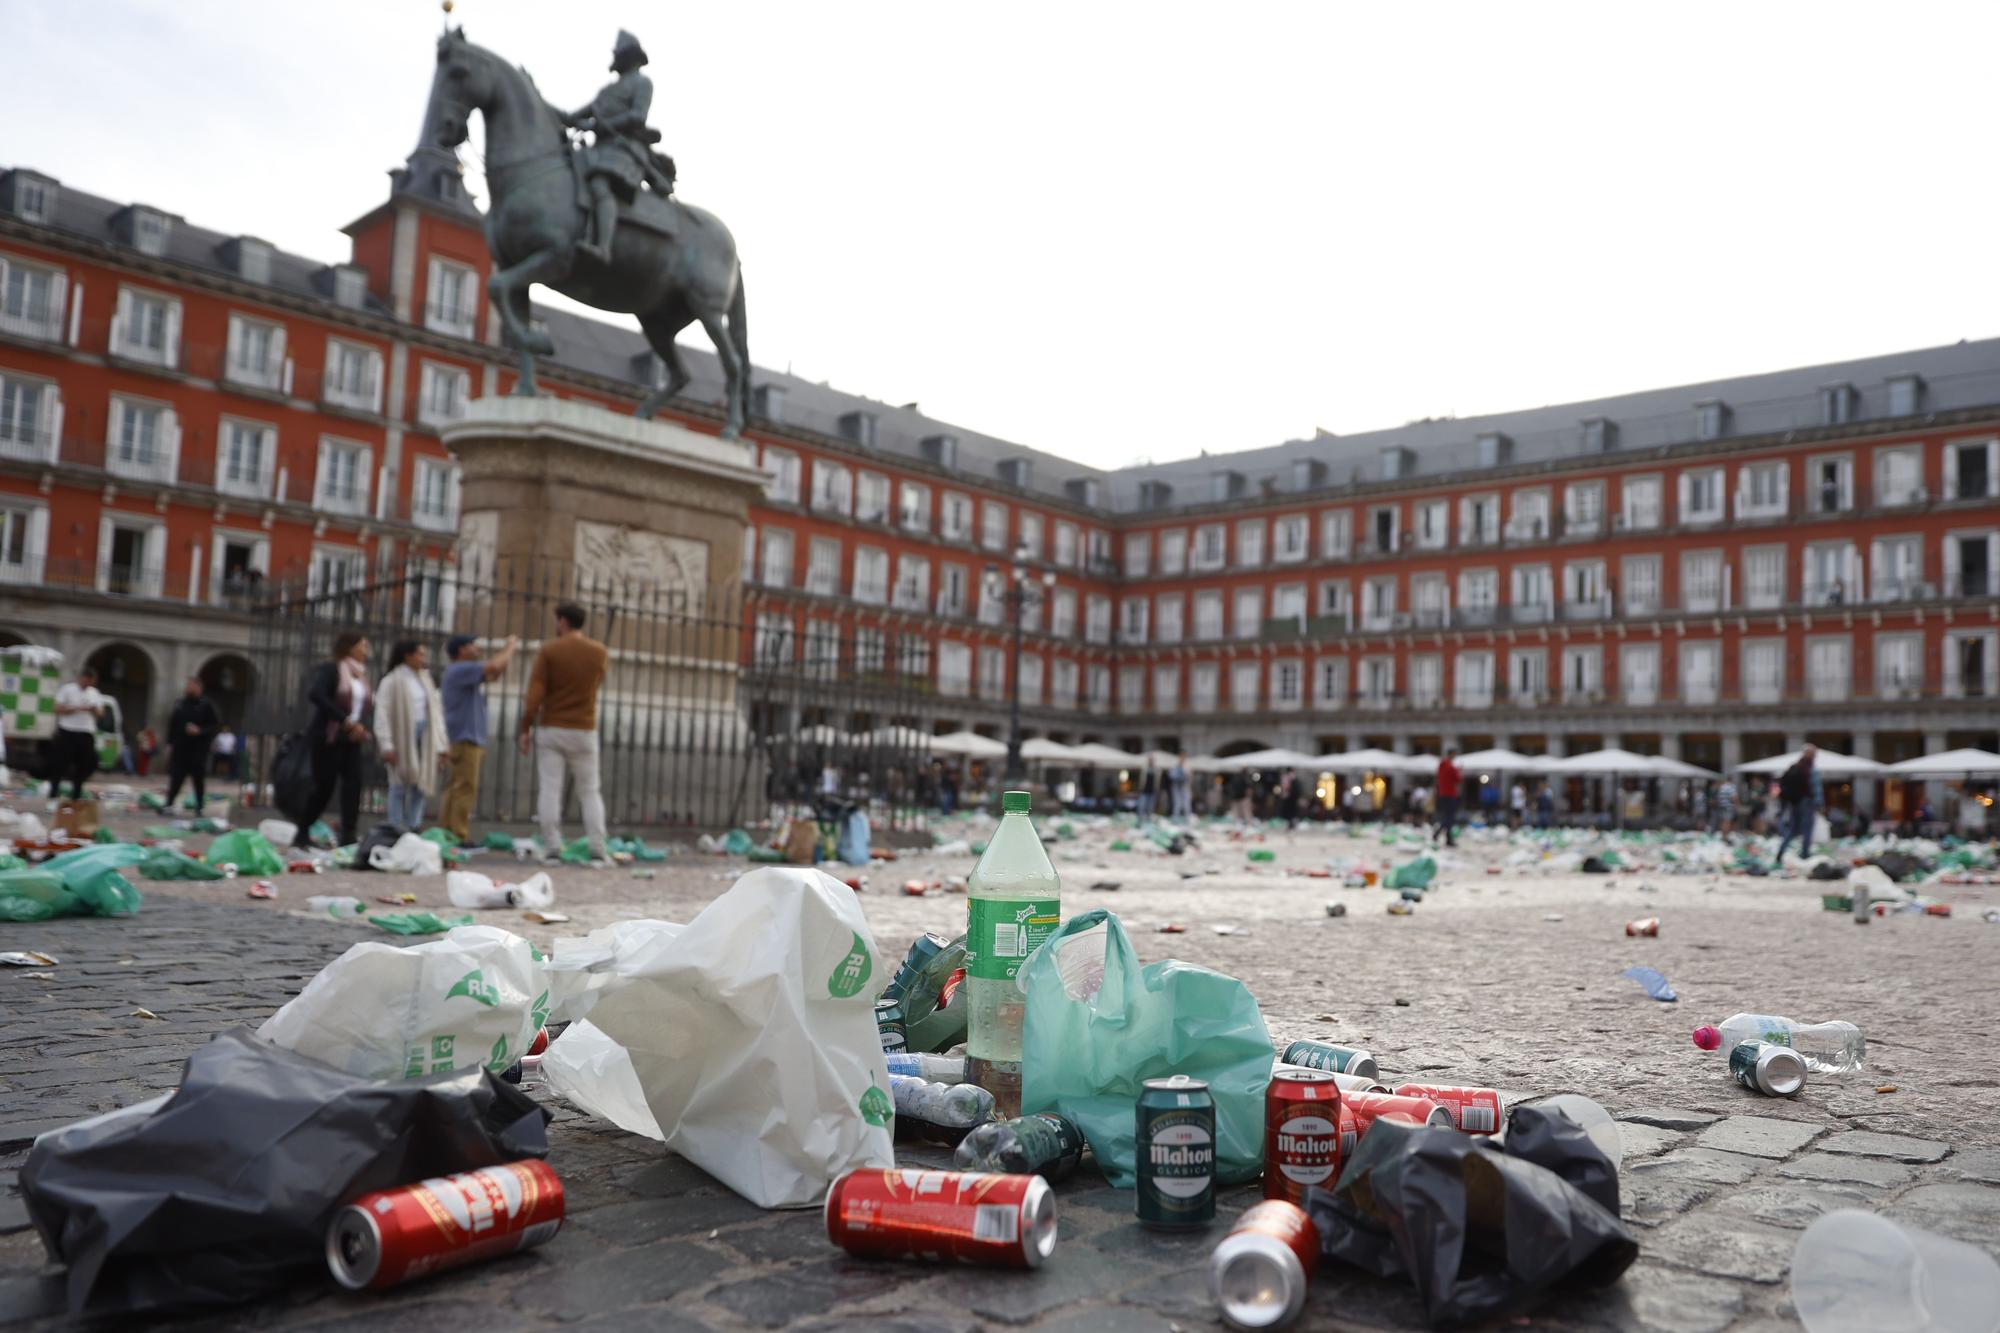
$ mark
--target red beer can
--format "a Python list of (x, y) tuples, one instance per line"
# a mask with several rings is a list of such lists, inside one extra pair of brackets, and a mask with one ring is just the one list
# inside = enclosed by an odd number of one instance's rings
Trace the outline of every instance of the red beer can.
[(1658, 937), (1660, 924), (1659, 918), (1644, 918), (1628, 922), (1625, 926), (1625, 932), (1628, 937)]
[(1343, 1105), (1352, 1110), (1358, 1134), (1364, 1136), (1376, 1118), (1388, 1115), (1406, 1116), (1410, 1123), (1436, 1125), (1449, 1128), (1456, 1127), (1450, 1112), (1430, 1099), (1382, 1093), (1351, 1092), (1344, 1095)]
[(905, 1169), (858, 1169), (844, 1174), (829, 1188), (824, 1213), (829, 1239), (853, 1255), (886, 1258), (936, 1258), (1015, 1268), (1036, 1268), (1053, 1252), (1057, 1231), (1054, 1192), (1040, 1175), (970, 1173)]
[(1228, 1324), (1239, 1329), (1275, 1328), (1290, 1322), (1301, 1312), (1320, 1249), (1320, 1237), (1308, 1214), (1297, 1205), (1281, 1199), (1268, 1199), (1245, 1210), (1213, 1253), (1210, 1266), (1210, 1289)]
[(1497, 1133), (1502, 1119), (1502, 1101), (1497, 1091), (1483, 1088), (1439, 1085), (1412, 1084), (1399, 1085), (1394, 1091), (1394, 1095), (1431, 1100), (1444, 1108), (1451, 1116), (1457, 1129), (1469, 1134), (1484, 1135)]
[(1344, 1160), (1341, 1138), (1342, 1093), (1332, 1074), (1312, 1069), (1275, 1069), (1267, 1090), (1265, 1162), (1263, 1181), (1263, 1197), (1303, 1204), (1307, 1187), (1315, 1185), (1331, 1188)]
[(337, 1212), (328, 1228), (326, 1257), (334, 1278), (346, 1288), (382, 1290), (419, 1276), (508, 1254), (544, 1243), (558, 1232), (564, 1217), (564, 1191), (560, 1180), (546, 1162), (531, 1158), (363, 1195)]

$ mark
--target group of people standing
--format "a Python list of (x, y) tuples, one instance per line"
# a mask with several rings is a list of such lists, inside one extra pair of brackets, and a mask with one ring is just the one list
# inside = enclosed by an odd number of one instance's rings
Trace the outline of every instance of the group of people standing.
[[(386, 822), (407, 831), (421, 828), (431, 801), (443, 793), (437, 821), (463, 844), (471, 841), (470, 825), (490, 735), (486, 687), (507, 672), (520, 645), (515, 636), (489, 656), (472, 635), (455, 635), (446, 642), (442, 675), (433, 676), (428, 645), (412, 638), (392, 644), (386, 674), (370, 683), (371, 642), (358, 631), (338, 635), (330, 658), (313, 671), (306, 684), (313, 787), (298, 821), (297, 846), (308, 846), (309, 829), (339, 797), (337, 836), (343, 845), (357, 840), (366, 751), (371, 742), (387, 774)], [(553, 859), (562, 846), (560, 824), (565, 777), (574, 781), (591, 855), (608, 859), (606, 818), (599, 773), (596, 705), (609, 663), (606, 647), (586, 635), (587, 611), (567, 602), (554, 609), (555, 633), (536, 654), (517, 729), (519, 753), (536, 759), (538, 826), (545, 858)]]

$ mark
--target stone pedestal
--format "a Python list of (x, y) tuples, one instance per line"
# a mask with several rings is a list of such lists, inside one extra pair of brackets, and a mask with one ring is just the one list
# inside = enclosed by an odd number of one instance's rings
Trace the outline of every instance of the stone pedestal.
[(644, 421), (592, 405), (545, 398), (496, 397), (475, 400), (442, 434), (461, 465), (461, 566), (492, 569), (568, 563), (586, 576), (650, 583), (706, 599), (711, 590), (740, 587), (742, 539), (751, 501), (761, 494), (767, 477), (756, 468), (749, 446), (660, 421)]

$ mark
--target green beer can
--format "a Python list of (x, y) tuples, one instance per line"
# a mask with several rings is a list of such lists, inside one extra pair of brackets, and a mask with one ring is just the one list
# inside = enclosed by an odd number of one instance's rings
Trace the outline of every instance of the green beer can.
[(1169, 1078), (1145, 1080), (1136, 1107), (1135, 1163), (1137, 1176), (1136, 1200), (1137, 1218), (1144, 1227), (1168, 1230), (1197, 1229), (1211, 1225), (1215, 1217), (1216, 1118), (1214, 1101), (1205, 1081), (1177, 1074)]
[(884, 1051), (902, 1051), (907, 1049), (905, 1014), (900, 1001), (884, 998), (875, 1004), (875, 1015)]
[(1380, 1075), (1375, 1058), (1366, 1050), (1340, 1046), (1321, 1041), (1301, 1040), (1290, 1043), (1281, 1057), (1282, 1062), (1332, 1073), (1354, 1075), (1378, 1082)]
[(1747, 1040), (1736, 1045), (1729, 1054), (1730, 1075), (1742, 1086), (1769, 1096), (1790, 1096), (1796, 1094), (1806, 1083), (1806, 1065), (1802, 1057), (1791, 1046), (1769, 1041)]

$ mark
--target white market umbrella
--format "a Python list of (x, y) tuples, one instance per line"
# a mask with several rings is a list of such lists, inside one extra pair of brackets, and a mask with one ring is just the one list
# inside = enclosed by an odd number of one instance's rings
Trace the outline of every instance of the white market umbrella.
[(808, 745), (829, 746), (845, 746), (853, 743), (854, 738), (843, 732), (827, 724), (820, 724), (803, 729), (799, 734), (799, 739)]
[(1466, 753), (1458, 757), (1457, 762), (1462, 770), (1483, 772), (1498, 771), (1514, 773), (1538, 773), (1546, 770), (1551, 762), (1546, 756), (1528, 756), (1502, 747)]
[(901, 725), (891, 725), (877, 728), (863, 736), (853, 738), (859, 743), (871, 743), (897, 749), (929, 749), (933, 737), (912, 727)]
[(1318, 758), (1287, 749), (1271, 748), (1230, 757), (1219, 761), (1221, 766), (1229, 770), (1243, 770), (1273, 768), (1297, 768), (1318, 766)]
[(1023, 760), (1040, 763), (1063, 763), (1074, 764), (1081, 763), (1074, 748), (1040, 737), (1025, 740), (1022, 747)]
[(1126, 752), (1099, 742), (1086, 742), (1070, 748), (1076, 761), (1088, 767), (1111, 769), (1126, 769), (1143, 767), (1144, 761), (1142, 756)]
[(1187, 767), (1193, 772), (1215, 773), (1228, 770), (1233, 761), (1219, 758), (1211, 755), (1190, 755), (1187, 760)]
[[(1884, 766), (1874, 761), (1822, 749), (1816, 753), (1815, 767), (1824, 776), (1865, 776), (1884, 772)], [(1802, 751), (1792, 751), (1765, 759), (1737, 765), (1737, 771), (1758, 774), (1774, 775), (1783, 773), (1800, 758)]]
[[(1180, 756), (1176, 753), (1159, 750), (1151, 750), (1145, 754), (1144, 761), (1156, 769), (1163, 771), (1173, 768), (1180, 760)], [(1188, 764), (1192, 768), (1192, 758)]]
[(1979, 774), (2000, 774), (2000, 754), (1974, 748), (1962, 748), (1892, 764), (1881, 770), (1884, 774), (1899, 777), (1934, 777), (1969, 776)]
[(1007, 747), (1004, 743), (968, 730), (961, 730), (932, 737), (930, 743), (931, 751), (936, 754), (956, 755), (980, 759), (1000, 758), (1006, 755)]
[(1659, 774), (1655, 758), (1616, 748), (1593, 751), (1550, 761), (1548, 771), (1560, 773), (1647, 776)]
[(1681, 760), (1663, 756), (1652, 757), (1653, 772), (1661, 776), (1670, 777), (1703, 779), (1719, 777), (1719, 774)]
[(1434, 770), (1435, 760), (1431, 760), (1427, 767), (1416, 761), (1417, 757), (1397, 754), (1377, 748), (1364, 748), (1347, 752), (1325, 755), (1310, 761), (1315, 766), (1332, 772), (1349, 773), (1369, 771), (1388, 773), (1428, 772)]

